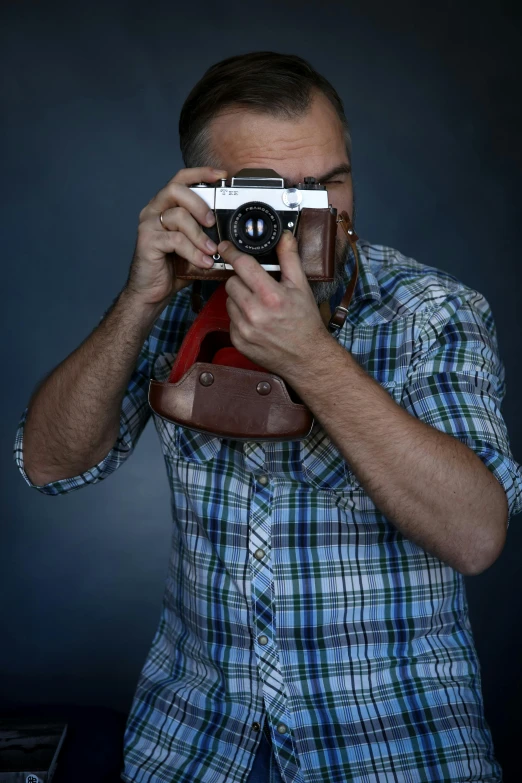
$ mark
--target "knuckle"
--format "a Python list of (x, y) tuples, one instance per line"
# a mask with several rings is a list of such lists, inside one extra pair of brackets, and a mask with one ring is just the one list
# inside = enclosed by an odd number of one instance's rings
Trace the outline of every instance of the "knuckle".
[(263, 299), (263, 303), (269, 308), (275, 310), (279, 309), (281, 305), (281, 299), (278, 293), (270, 291), (264, 294)]
[(245, 318), (248, 323), (254, 327), (259, 326), (260, 322), (260, 313), (255, 307), (251, 306), (246, 306), (244, 309)]
[(184, 168), (180, 168), (176, 173), (169, 182), (168, 185), (175, 184), (181, 182), (183, 182), (186, 178), (187, 172), (191, 170)]
[(253, 333), (253, 328), (246, 320), (242, 319), (237, 325), (238, 331), (242, 339), (248, 342), (251, 338)]
[(231, 321), (229, 332), (231, 340), (235, 347), (239, 349), (239, 345), (241, 344), (241, 337), (237, 326)]
[(183, 237), (180, 231), (174, 231), (172, 232), (171, 233), (171, 241), (173, 246), (176, 250), (180, 249), (183, 243)]
[(178, 227), (186, 223), (188, 215), (187, 211), (183, 206), (179, 206), (179, 205), (173, 208), (173, 221), (175, 226)]
[(167, 193), (170, 200), (176, 202), (180, 195), (180, 191), (184, 186), (179, 183), (175, 182), (170, 182), (167, 187)]
[(239, 327), (235, 323), (231, 322), (229, 330), (231, 340), (234, 346), (240, 350), (243, 343), (243, 340), (241, 336), (241, 332)]
[(147, 222), (143, 222), (138, 225), (137, 233), (138, 235), (138, 241), (143, 242), (150, 234), (150, 227)]
[[(237, 279), (235, 277), (231, 277), (226, 281), (225, 285), (225, 289), (229, 296), (234, 292), (236, 286), (236, 282), (233, 282)], [(227, 301), (227, 307), (228, 305), (230, 300), (228, 298)]]

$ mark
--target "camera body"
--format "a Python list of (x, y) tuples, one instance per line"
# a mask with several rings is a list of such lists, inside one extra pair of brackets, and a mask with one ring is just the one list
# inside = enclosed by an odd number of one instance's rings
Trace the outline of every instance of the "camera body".
[[(307, 177), (296, 187), (286, 188), (284, 179), (271, 169), (241, 169), (229, 182), (223, 179), (219, 185), (199, 184), (189, 188), (203, 199), (214, 214), (217, 222), (211, 227), (202, 227), (204, 232), (217, 244), (226, 240), (230, 241), (241, 251), (256, 258), (266, 271), (276, 277), (281, 273), (275, 248), (284, 230), (288, 229), (297, 237), (299, 253), (306, 276), (312, 280), (332, 280), (334, 273), (335, 239), (337, 228), (337, 210), (329, 205), (326, 187), (316, 182), (313, 177)], [(213, 255), (214, 265), (208, 269), (200, 269), (174, 254), (175, 273), (178, 278), (224, 280), (235, 273), (232, 266), (228, 264), (217, 254)]]

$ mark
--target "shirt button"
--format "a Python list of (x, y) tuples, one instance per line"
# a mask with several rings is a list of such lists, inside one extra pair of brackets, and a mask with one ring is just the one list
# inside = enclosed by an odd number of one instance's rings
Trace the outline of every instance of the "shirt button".
[(282, 734), (284, 734), (288, 731), (288, 727), (283, 723), (279, 723), (277, 726), (277, 731)]
[(263, 486), (265, 486), (268, 484), (269, 480), (267, 476), (265, 475), (261, 475), (258, 479), (259, 483)]
[(262, 635), (258, 637), (258, 640), (259, 644), (264, 645), (266, 645), (268, 642), (268, 638), (266, 635)]
[(264, 556), (264, 550), (260, 549), (257, 549), (254, 554), (255, 557), (259, 560), (261, 560)]
[(258, 722), (254, 722), (252, 725), (252, 729), (255, 731), (259, 731), (260, 727), (260, 723)]

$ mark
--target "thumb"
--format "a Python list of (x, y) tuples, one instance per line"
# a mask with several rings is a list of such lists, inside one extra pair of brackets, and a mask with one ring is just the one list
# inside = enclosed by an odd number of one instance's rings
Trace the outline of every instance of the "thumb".
[(278, 258), (281, 271), (281, 283), (287, 283), (300, 288), (306, 280), (300, 257), (298, 251), (298, 245), (297, 240), (289, 230), (285, 230), (276, 247), (276, 253)]

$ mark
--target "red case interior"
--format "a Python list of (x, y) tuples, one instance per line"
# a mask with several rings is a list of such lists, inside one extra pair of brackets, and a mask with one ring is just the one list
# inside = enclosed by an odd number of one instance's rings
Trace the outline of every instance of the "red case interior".
[(191, 326), (182, 344), (170, 373), (169, 383), (177, 383), (195, 362), (204, 362), (266, 372), (265, 368), (256, 364), (238, 351), (232, 344), (230, 338), (230, 320), (226, 307), (228, 295), (225, 289), (225, 283), (222, 283), (212, 295)]

